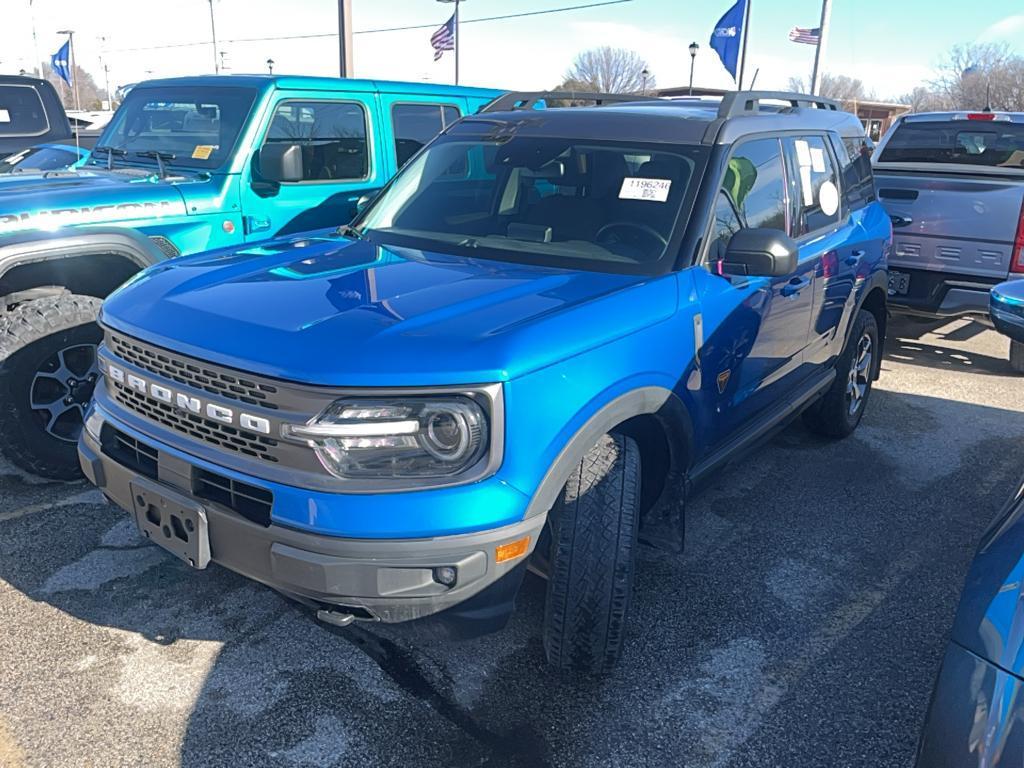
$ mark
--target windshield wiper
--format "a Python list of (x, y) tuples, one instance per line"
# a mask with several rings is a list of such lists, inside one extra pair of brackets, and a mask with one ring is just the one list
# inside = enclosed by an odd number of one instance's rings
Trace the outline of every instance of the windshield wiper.
[(335, 231), (337, 235), (349, 237), (358, 240), (366, 240), (365, 235), (357, 228), (349, 224), (342, 224)]
[(134, 153), (139, 157), (154, 158), (157, 162), (158, 168), (158, 172), (160, 179), (166, 178), (167, 174), (165, 164), (176, 159), (176, 155), (173, 153), (156, 150), (144, 151)]
[(115, 147), (103, 145), (94, 147), (93, 152), (107, 152), (107, 170), (112, 170), (113, 159), (115, 156), (120, 157), (124, 157), (128, 154), (127, 150)]

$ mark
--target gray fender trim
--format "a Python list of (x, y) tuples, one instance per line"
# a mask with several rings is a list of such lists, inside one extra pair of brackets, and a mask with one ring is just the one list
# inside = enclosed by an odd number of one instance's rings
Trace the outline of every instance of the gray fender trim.
[(17, 233), (0, 237), (0, 276), (16, 266), (50, 260), (90, 255), (100, 252), (118, 254), (136, 264), (142, 269), (167, 258), (150, 239), (133, 230), (121, 228), (99, 228), (84, 230), (65, 229), (52, 232), (39, 232)]
[(595, 445), (600, 437), (622, 422), (635, 416), (657, 413), (672, 395), (671, 391), (662, 387), (651, 386), (636, 389), (619, 396), (599, 409), (572, 437), (563, 448), (549, 469), (533, 496), (525, 514), (525, 518), (547, 513), (554, 504), (572, 471), (590, 448)]

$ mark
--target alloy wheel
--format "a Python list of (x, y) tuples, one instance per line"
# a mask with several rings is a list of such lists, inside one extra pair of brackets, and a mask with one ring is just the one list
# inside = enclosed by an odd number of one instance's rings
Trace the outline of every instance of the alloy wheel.
[(98, 374), (96, 344), (78, 344), (61, 349), (46, 359), (34, 376), (30, 388), (30, 407), (39, 418), (44, 430), (55, 438), (70, 442), (77, 442), (82, 426), (86, 409), (91, 400)]
[(849, 416), (855, 415), (862, 406), (866, 398), (871, 379), (873, 358), (873, 341), (871, 335), (865, 332), (858, 341), (853, 362), (850, 368), (846, 393)]

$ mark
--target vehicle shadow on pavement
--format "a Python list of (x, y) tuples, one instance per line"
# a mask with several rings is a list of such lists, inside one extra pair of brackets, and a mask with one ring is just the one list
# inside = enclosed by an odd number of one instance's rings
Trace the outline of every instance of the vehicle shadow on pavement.
[(885, 345), (885, 356), (889, 360), (905, 364), (930, 368), (988, 375), (1015, 377), (1019, 376), (1010, 366), (1008, 359), (1008, 339), (1003, 339), (1002, 356), (998, 357), (951, 345), (949, 343), (966, 343), (987, 330), (985, 326), (977, 322), (961, 320), (925, 322), (917, 322), (902, 318), (895, 318), (892, 322)]
[(138, 537), (124, 514), (102, 503), (84, 486), (31, 486), (0, 478), (0, 491), (9, 502), (36, 510), (41, 498), (60, 490), (65, 504), (0, 521), (0, 579), (32, 621), (0, 636), (0, 658), (26, 661), (8, 673), (18, 695), (17, 710), (0, 701), (0, 709), (26, 753), (33, 754), (37, 728), (57, 729), (61, 752), (48, 755), (57, 763), (180, 765), (401, 766), (687, 765), (908, 765), (974, 544), (1017, 480), (1024, 413), (878, 389), (859, 431), (845, 442), (824, 442), (794, 423), (765, 447), (725, 468), (688, 507), (687, 547), (683, 557), (642, 549), (628, 648), (620, 667), (605, 681), (555, 674), (545, 667), (540, 639), (545, 584), (528, 576), (509, 627), (501, 633), (470, 641), (414, 640), (386, 628), (327, 629), (275, 593), (216, 567), (197, 573)]

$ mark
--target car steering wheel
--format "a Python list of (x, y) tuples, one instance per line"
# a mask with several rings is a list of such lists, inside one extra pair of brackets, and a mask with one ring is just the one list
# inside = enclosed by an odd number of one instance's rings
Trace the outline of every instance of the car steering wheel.
[[(631, 230), (656, 240), (663, 248), (667, 248), (668, 244), (667, 238), (651, 226), (643, 223), (627, 221), (616, 221), (604, 225), (597, 232), (595, 236), (595, 241), (600, 241), (603, 235), (607, 232), (614, 229)], [(620, 238), (620, 241), (632, 245), (637, 245), (636, 240), (638, 239), (634, 233), (634, 237)]]

